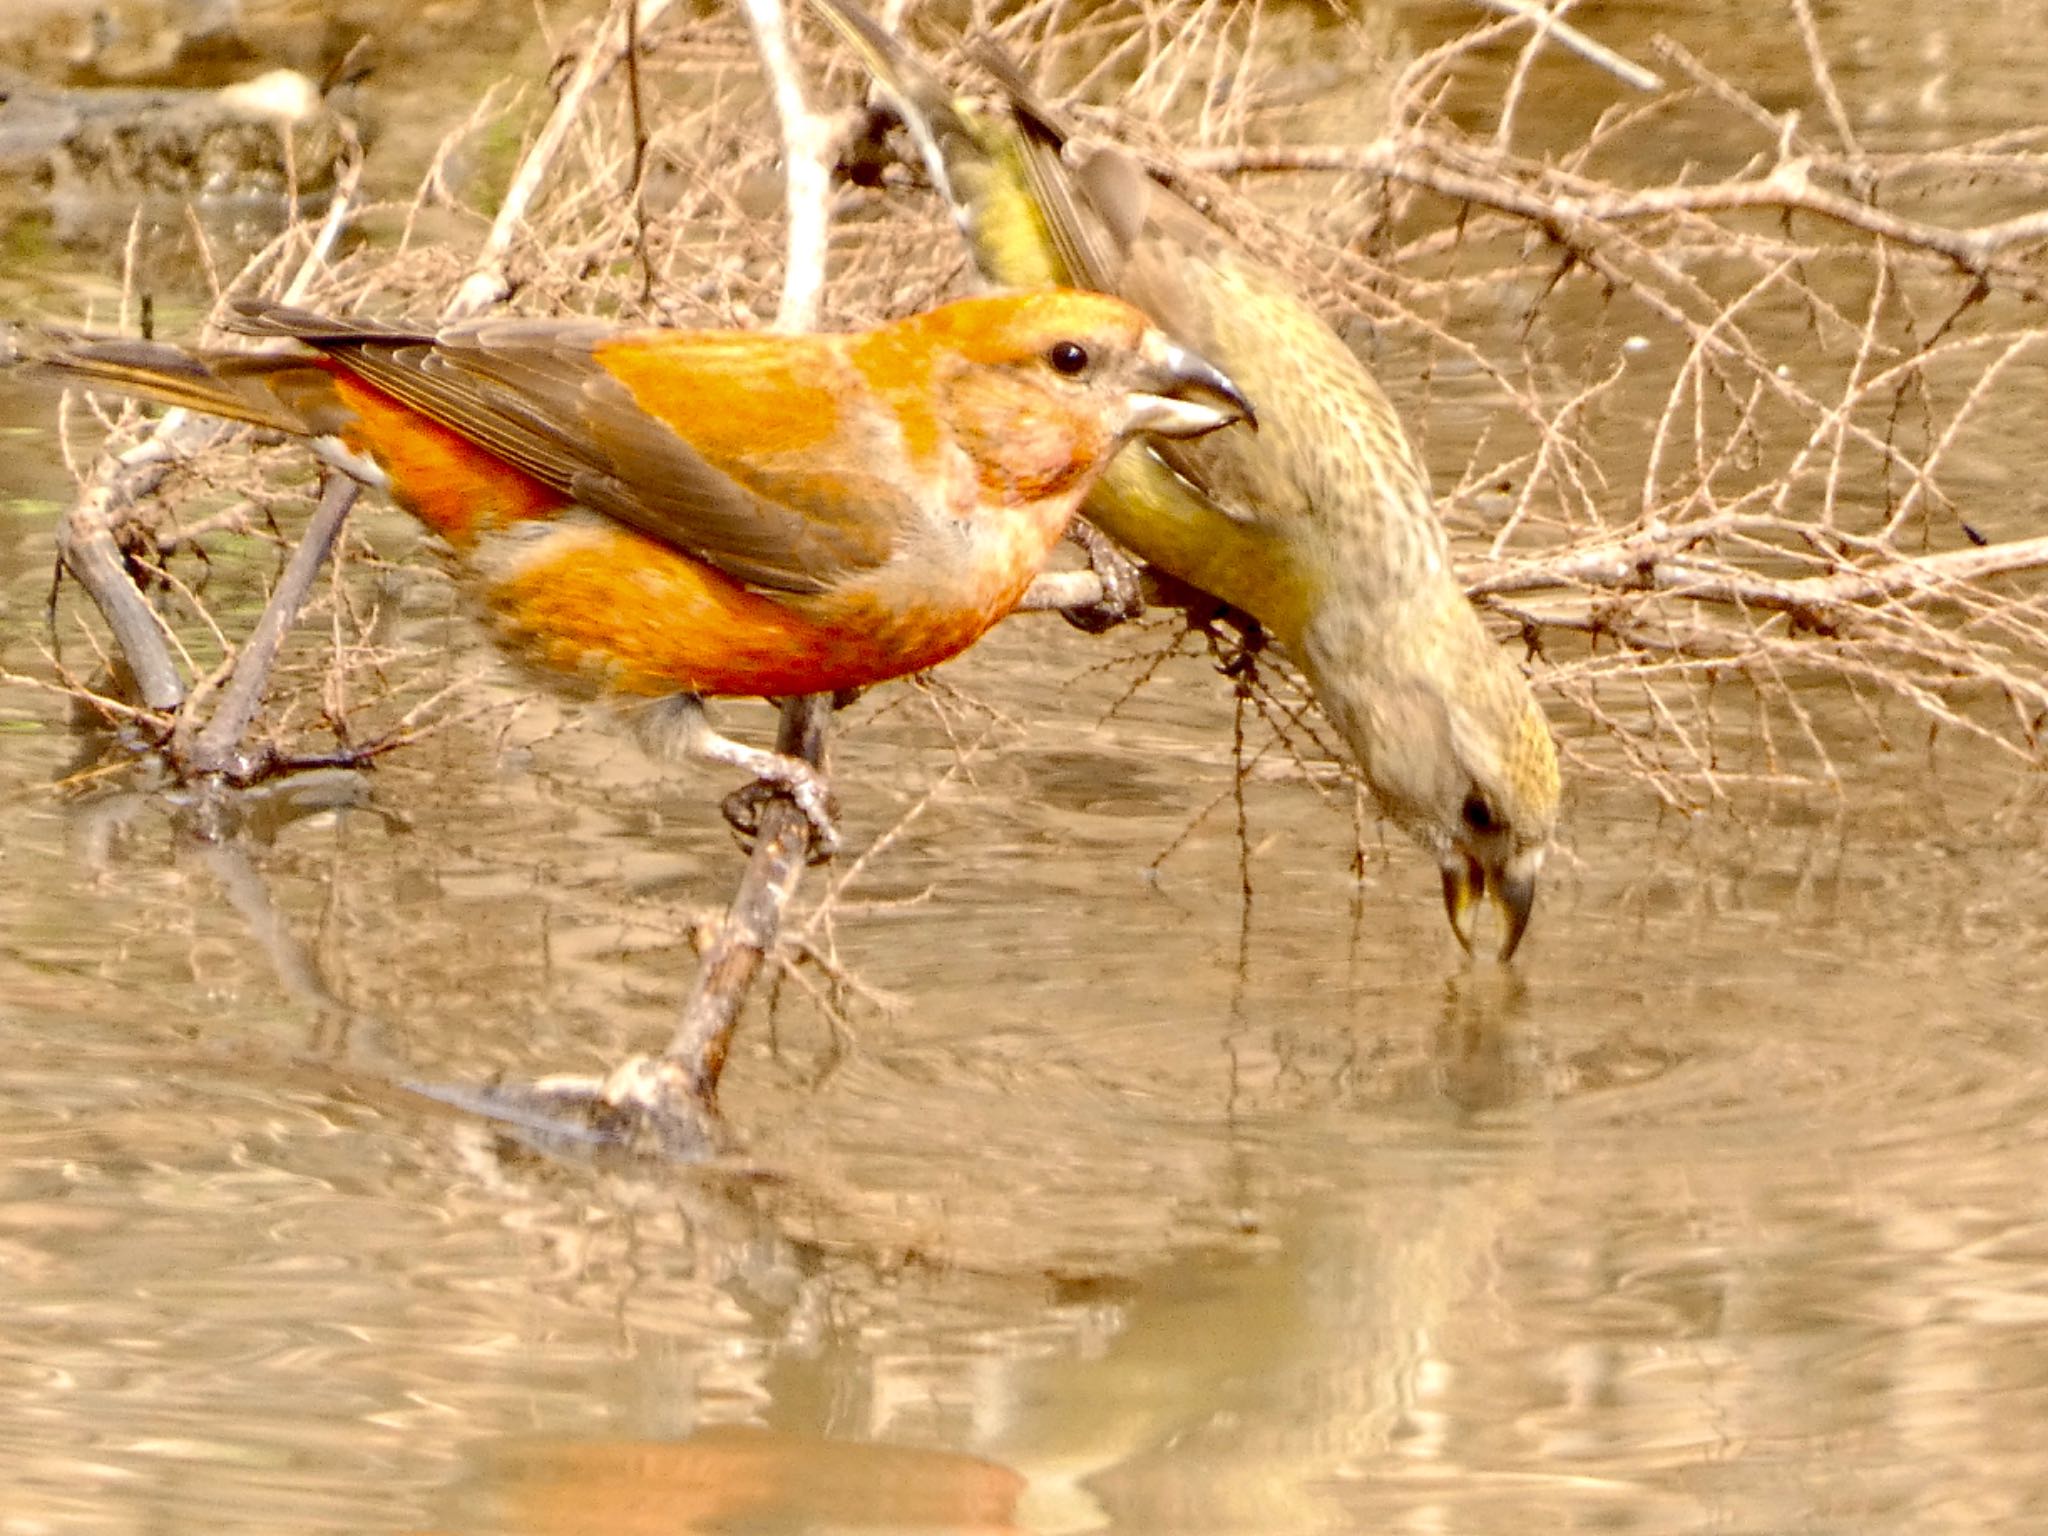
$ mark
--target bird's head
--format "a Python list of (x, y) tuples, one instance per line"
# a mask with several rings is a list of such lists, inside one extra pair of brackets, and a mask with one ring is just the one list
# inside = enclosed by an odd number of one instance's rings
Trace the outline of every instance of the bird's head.
[(1447, 915), (1462, 946), (1476, 948), (1479, 908), (1489, 900), (1499, 915), (1496, 953), (1503, 962), (1513, 956), (1529, 925), (1540, 872), (1556, 825), (1560, 781), (1554, 743), (1540, 710), (1509, 658), (1486, 639), (1474, 620), (1468, 666), (1447, 667), (1433, 648), (1403, 651), (1396, 636), (1394, 650), (1405, 659), (1388, 661), (1375, 683), (1344, 695), (1350, 707), (1331, 711), (1345, 730), (1385, 811), (1434, 855), (1440, 869)]
[(1437, 848), (1447, 915), (1456, 936), (1468, 952), (1474, 949), (1481, 899), (1490, 899), (1499, 916), (1498, 959), (1511, 959), (1525, 933), (1533, 911), (1538, 877), (1549, 847), (1556, 816), (1558, 779), (1555, 755), (1545, 726), (1532, 709), (1525, 725), (1530, 734), (1513, 762), (1488, 785), (1471, 775), (1453, 816), (1440, 816), (1442, 836)]
[(1106, 295), (1060, 290), (990, 295), (953, 302), (906, 323), (928, 357), (948, 428), (1009, 491), (1037, 495), (1066, 489), (1066, 479), (1102, 468), (1125, 441), (1143, 432), (1181, 438), (1198, 436), (1241, 421), (1253, 424), (1253, 408), (1237, 386), (1215, 366), (1170, 339), (1133, 306)]

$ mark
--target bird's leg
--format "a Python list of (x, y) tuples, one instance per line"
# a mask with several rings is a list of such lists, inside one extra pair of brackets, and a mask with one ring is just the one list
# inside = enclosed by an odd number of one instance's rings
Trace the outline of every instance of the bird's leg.
[[(1225, 606), (1198, 624), (1208, 641), (1220, 673), (1247, 689), (1255, 687), (1258, 679), (1258, 659), (1268, 644), (1267, 633), (1257, 620), (1235, 609)], [(1224, 633), (1224, 626), (1235, 633)]]
[(1147, 564), (1140, 570), (1143, 600), (1151, 606), (1179, 609), (1188, 629), (1203, 636), (1221, 674), (1235, 681), (1256, 680), (1256, 659), (1269, 643), (1266, 632), (1256, 617), (1156, 566)]
[(728, 821), (745, 837), (755, 836), (766, 800), (778, 794), (786, 795), (802, 812), (813, 828), (813, 860), (828, 859), (839, 847), (834, 798), (824, 774), (801, 759), (741, 743), (713, 729), (699, 696), (684, 693), (664, 702), (662, 725), (668, 747), (687, 757), (739, 769), (753, 775), (753, 781), (726, 798), (722, 808)]
[(1100, 596), (1089, 602), (1062, 607), (1058, 610), (1068, 623), (1088, 633), (1100, 633), (1143, 615), (1146, 603), (1138, 568), (1107, 536), (1085, 521), (1077, 520), (1068, 527), (1067, 536), (1086, 553), (1091, 571), (1096, 575), (1101, 588)]

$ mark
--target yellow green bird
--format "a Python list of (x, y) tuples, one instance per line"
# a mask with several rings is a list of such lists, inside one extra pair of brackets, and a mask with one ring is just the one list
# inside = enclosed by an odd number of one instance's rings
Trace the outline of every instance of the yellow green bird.
[(1114, 293), (1146, 310), (1169, 334), (1226, 370), (1254, 404), (1259, 427), (1184, 443), (1144, 442), (1121, 453), (1084, 505), (1087, 517), (1142, 559), (1252, 616), (1285, 648), (1346, 743), (1383, 811), (1437, 858), (1452, 929), (1471, 948), (1479, 898), (1491, 897), (1501, 913), (1500, 958), (1510, 958), (1527, 929), (1540, 869), (1554, 830), (1560, 786), (1554, 742), (1522, 671), (1488, 635), (1457, 580), (1423, 466), (1377, 381), (1284, 275), (1242, 251), (1226, 233), (1116, 147), (1081, 147), (1005, 56), (985, 47), (980, 59), (1002, 89), (1003, 107), (983, 113), (958, 100), (935, 72), (847, 0), (812, 0), (858, 53), (911, 133), (988, 281), (1016, 288), (1057, 283)]

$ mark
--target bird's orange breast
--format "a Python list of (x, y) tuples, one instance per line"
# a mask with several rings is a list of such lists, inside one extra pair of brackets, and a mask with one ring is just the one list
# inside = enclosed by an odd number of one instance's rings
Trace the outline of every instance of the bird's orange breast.
[(594, 518), (580, 517), (485, 544), (479, 593), (502, 637), (527, 658), (608, 691), (655, 697), (683, 691), (714, 695), (785, 696), (860, 687), (934, 666), (970, 646), (1009, 606), (905, 607), (855, 585), (805, 598), (770, 597), (631, 529)]

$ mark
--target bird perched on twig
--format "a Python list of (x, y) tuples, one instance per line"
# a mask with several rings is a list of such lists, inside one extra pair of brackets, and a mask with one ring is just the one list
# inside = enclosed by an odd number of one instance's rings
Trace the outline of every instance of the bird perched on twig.
[(1059, 291), (966, 299), (859, 334), (821, 335), (633, 330), (585, 320), (492, 319), (431, 331), (390, 328), (254, 302), (236, 308), (237, 329), (298, 344), (284, 352), (197, 351), (154, 342), (16, 331), (11, 361), (47, 375), (312, 438), (328, 459), (378, 482), (453, 548), (460, 576), (515, 654), (603, 693), (673, 700), (678, 743), (692, 755), (738, 767), (793, 794), (828, 848), (832, 837), (827, 786), (810, 764), (728, 740), (709, 727), (702, 695), (787, 696), (854, 689), (932, 667), (965, 649), (1014, 606), (1099, 472), (1135, 433), (1194, 436), (1250, 416), (1235, 385), (1120, 299)]
[(993, 44), (979, 51), (1004, 96), (1001, 109), (983, 113), (958, 100), (933, 70), (847, 0), (812, 0), (862, 58), (907, 127), (989, 281), (1015, 287), (1057, 283), (1120, 295), (1231, 374), (1257, 407), (1261, 429), (1192, 443), (1140, 445), (1120, 455), (1086, 502), (1085, 515), (1141, 558), (1257, 619), (1299, 665), (1318, 704), (1337, 727), (1380, 806), (1438, 860), (1452, 929), (1469, 949), (1478, 899), (1490, 896), (1501, 912), (1500, 957), (1510, 957), (1524, 935), (1556, 816), (1559, 782), (1554, 742), (1524, 676), (1486, 632), (1457, 581), (1423, 467), (1378, 383), (1283, 274), (1247, 255), (1225, 232), (1114, 146), (1081, 146)]

